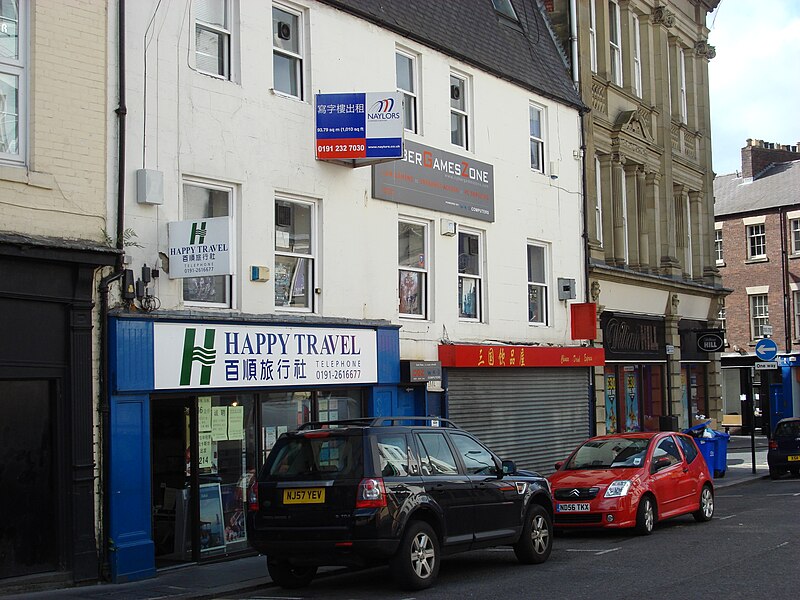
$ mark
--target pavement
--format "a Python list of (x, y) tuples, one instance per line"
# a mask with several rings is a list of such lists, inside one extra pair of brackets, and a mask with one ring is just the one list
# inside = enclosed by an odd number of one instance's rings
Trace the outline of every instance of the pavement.
[[(156, 577), (142, 581), (119, 584), (103, 583), (88, 586), (36, 591), (29, 589), (23, 592), (18, 587), (15, 594), (6, 594), (0, 582), (0, 597), (4, 600), (75, 600), (109, 600), (113, 598), (121, 600), (160, 600), (166, 598), (198, 600), (229, 597), (269, 587), (274, 585), (267, 573), (265, 556), (249, 556), (230, 561), (187, 565), (158, 571)], [(731, 435), (727, 449), (727, 468), (724, 476), (715, 479), (715, 488), (720, 489), (745, 483), (768, 476), (767, 455), (767, 438), (758, 435), (752, 445), (750, 436)], [(327, 568), (320, 570), (320, 574), (331, 573), (339, 569)], [(752, 459), (752, 446), (755, 446), (755, 465)]]

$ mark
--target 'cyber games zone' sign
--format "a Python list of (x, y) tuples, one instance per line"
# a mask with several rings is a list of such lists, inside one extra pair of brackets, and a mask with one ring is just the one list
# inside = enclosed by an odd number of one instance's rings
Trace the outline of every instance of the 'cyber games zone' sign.
[(395, 202), (473, 218), (490, 222), (494, 222), (494, 182), (492, 165), (406, 140), (402, 159), (373, 166), (373, 197)]
[(362, 329), (267, 327), (258, 326), (154, 323), (154, 359), (155, 389), (294, 386), (372, 383), (377, 382), (377, 347), (375, 330)]
[(226, 275), (233, 274), (230, 245), (231, 218), (226, 216), (183, 221), (168, 222), (169, 254), (169, 275), (170, 279)]

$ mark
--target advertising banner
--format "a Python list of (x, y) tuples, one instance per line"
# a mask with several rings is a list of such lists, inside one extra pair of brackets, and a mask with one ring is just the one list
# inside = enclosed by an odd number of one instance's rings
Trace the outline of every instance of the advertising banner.
[(343, 385), (377, 382), (377, 338), (375, 330), (361, 329), (316, 328), (182, 323), (154, 323), (154, 361), (155, 389), (172, 389), (204, 387), (218, 388), (280, 386)]
[(494, 191), (493, 166), (489, 164), (406, 140), (402, 159), (373, 166), (373, 197), (385, 200), (473, 218), (490, 222), (494, 222)]
[(387, 159), (402, 157), (404, 128), (402, 104), (403, 97), (401, 92), (368, 92), (362, 93), (316, 94), (316, 158), (321, 160), (330, 159), (340, 160), (355, 159)]
[(179, 278), (202, 277), (233, 274), (230, 245), (230, 217), (225, 216), (168, 223), (169, 253), (169, 275), (171, 279)]

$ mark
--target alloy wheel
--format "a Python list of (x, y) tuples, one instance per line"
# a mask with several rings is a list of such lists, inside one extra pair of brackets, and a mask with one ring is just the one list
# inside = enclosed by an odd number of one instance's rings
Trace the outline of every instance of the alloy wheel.
[(538, 554), (545, 553), (549, 545), (549, 541), (550, 531), (546, 522), (542, 515), (536, 515), (532, 523), (531, 530), (531, 538), (534, 551)]
[(705, 487), (701, 495), (701, 509), (705, 518), (707, 519), (711, 519), (713, 515), (714, 511), (714, 502), (713, 495), (711, 491), (708, 487)]
[(423, 532), (419, 532), (415, 537), (412, 543), (411, 550), (411, 561), (412, 567), (417, 576), (423, 579), (428, 578), (432, 574), (436, 558), (433, 543), (429, 536)]

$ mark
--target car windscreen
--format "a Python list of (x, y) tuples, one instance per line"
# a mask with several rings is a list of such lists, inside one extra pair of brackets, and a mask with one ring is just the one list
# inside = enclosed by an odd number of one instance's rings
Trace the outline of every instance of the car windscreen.
[(301, 436), (284, 438), (278, 441), (272, 450), (265, 465), (260, 479), (277, 480), (302, 480), (359, 478), (363, 472), (363, 443), (361, 435), (347, 435), (331, 433), (324, 436)]
[(565, 466), (566, 470), (589, 469), (630, 468), (638, 468), (643, 465), (650, 440), (643, 438), (634, 438), (614, 437), (601, 439), (589, 440), (580, 447), (569, 460)]

